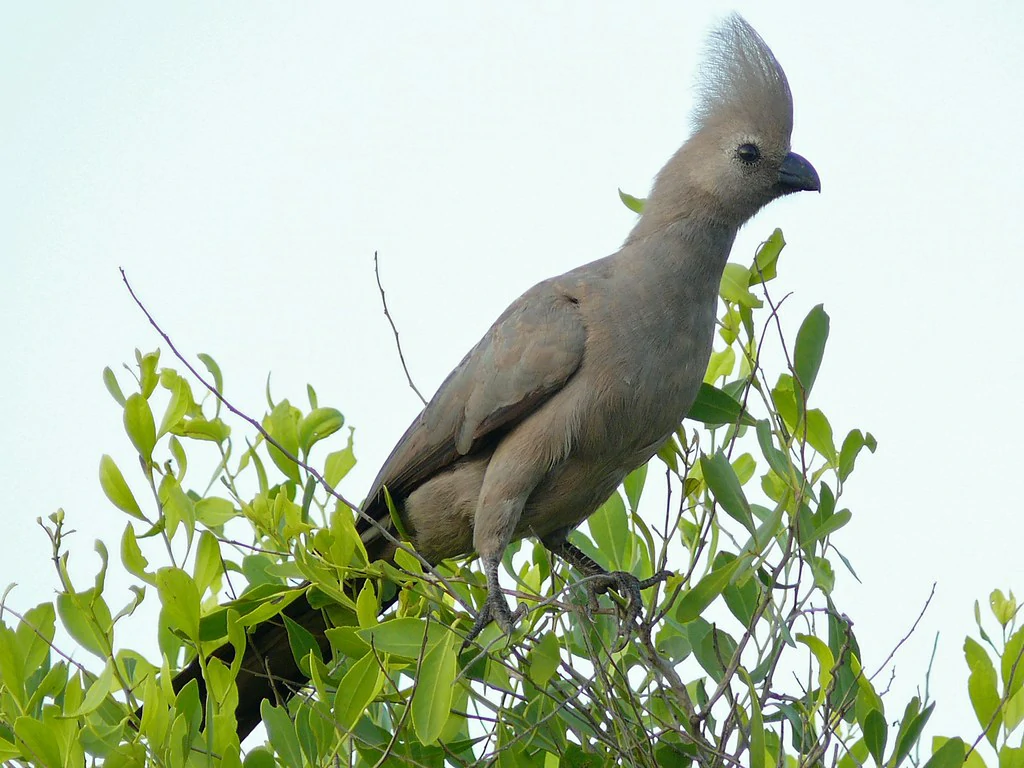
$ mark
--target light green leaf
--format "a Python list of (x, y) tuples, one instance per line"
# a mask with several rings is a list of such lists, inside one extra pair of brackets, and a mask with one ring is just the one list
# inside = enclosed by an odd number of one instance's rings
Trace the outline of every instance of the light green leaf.
[(552, 632), (546, 632), (530, 651), (528, 659), (531, 681), (536, 685), (543, 688), (547, 684), (559, 667), (561, 660), (561, 647), (557, 636)]
[(303, 765), (302, 753), (296, 733), (294, 724), (285, 708), (272, 706), (269, 699), (264, 699), (260, 708), (262, 718), (267, 730), (269, 740), (275, 751), (280, 757), (283, 764), (290, 766), (299, 766)]
[(145, 520), (144, 516), (132, 492), (126, 482), (121, 472), (112, 458), (105, 454), (101, 457), (100, 468), (100, 482), (102, 490), (107, 497), (117, 508), (138, 519)]
[(644, 488), (648, 470), (648, 464), (644, 463), (627, 475), (623, 483), (630, 510), (635, 513), (637, 509)]
[(1000, 699), (997, 689), (997, 676), (993, 663), (983, 648), (969, 636), (965, 641), (964, 650), (970, 673), (968, 684), (969, 697), (980, 725), (985, 728), (991, 721), (991, 726), (985, 734), (989, 741), (994, 748), (1002, 719), (999, 713)]
[[(96, 595), (93, 589), (77, 593), (60, 593), (57, 597), (57, 610), (66, 630), (79, 645), (104, 660), (108, 659), (110, 643), (105, 631), (109, 626), (110, 612), (101, 596)], [(98, 612), (100, 616), (91, 615)]]
[(195, 583), (189, 575), (179, 568), (165, 567), (157, 572), (156, 581), (162, 605), (161, 612), (161, 621), (170, 627), (178, 630), (196, 643), (199, 639), (199, 594)]
[(338, 483), (344, 478), (356, 463), (353, 447), (353, 434), (350, 428), (348, 439), (348, 445), (343, 449), (327, 454), (323, 476), (327, 483), (333, 488), (337, 487)]
[(343, 732), (351, 731), (367, 707), (376, 697), (384, 685), (384, 676), (377, 655), (374, 651), (370, 651), (352, 665), (338, 686), (338, 690), (334, 702), (334, 713), (337, 726)]
[(761, 245), (755, 257), (754, 263), (750, 269), (749, 285), (752, 286), (773, 280), (777, 275), (777, 262), (785, 243), (781, 229), (776, 228), (766, 241)]
[(153, 415), (146, 398), (140, 394), (136, 393), (128, 397), (124, 409), (123, 421), (126, 432), (139, 454), (147, 461), (151, 461), (153, 452), (156, 442), (156, 430)]
[(109, 393), (118, 404), (123, 407), (125, 404), (126, 400), (114, 374), (110, 367), (105, 367), (103, 371), (103, 381)]
[(426, 620), (410, 617), (405, 617), (385, 621), (375, 626), (362, 629), (354, 632), (359, 639), (380, 651), (407, 659), (418, 659), (424, 643), (424, 631), (428, 632), (426, 646), (431, 647), (441, 641), (444, 636), (451, 633), (451, 629), (432, 621), (428, 631)]
[(761, 307), (763, 303), (749, 290), (750, 278), (750, 269), (739, 264), (728, 263), (725, 267), (719, 290), (719, 294), (723, 300), (753, 309)]
[(646, 200), (645, 199), (636, 197), (624, 192), (620, 188), (618, 192), (620, 199), (627, 208), (637, 214), (642, 214)]
[(426, 745), (435, 742), (440, 735), (450, 715), (452, 697), (457, 669), (454, 636), (449, 633), (444, 636), (441, 641), (428, 649), (418, 670), (418, 682), (411, 701), (413, 726), (420, 743)]
[(335, 408), (315, 408), (302, 419), (298, 427), (298, 444), (301, 451), (307, 455), (315, 443), (337, 432), (344, 424), (344, 418), (341, 412)]
[(627, 570), (630, 564), (627, 560), (627, 551), (629, 544), (627, 533), (627, 524), (628, 518), (625, 505), (617, 490), (588, 520), (588, 526), (595, 544), (600, 551), (607, 559), (608, 564), (612, 570)]

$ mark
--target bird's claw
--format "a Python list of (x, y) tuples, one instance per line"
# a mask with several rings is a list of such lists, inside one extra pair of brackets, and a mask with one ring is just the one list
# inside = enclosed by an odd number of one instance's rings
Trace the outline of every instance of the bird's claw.
[(611, 589), (627, 600), (624, 607), (616, 603), (620, 623), (619, 627), (617, 648), (621, 648), (625, 643), (630, 630), (639, 618), (643, 607), (641, 592), (665, 580), (672, 575), (670, 571), (664, 570), (647, 579), (641, 580), (631, 573), (620, 571), (614, 571), (590, 577), (585, 583), (589, 595), (591, 608), (596, 611), (598, 595), (605, 594)]
[(506, 635), (510, 635), (514, 627), (527, 612), (526, 606), (521, 604), (513, 612), (501, 592), (490, 592), (484, 604), (477, 615), (473, 626), (463, 642), (462, 650), (466, 649), (470, 644), (486, 627), (491, 621), (495, 622)]

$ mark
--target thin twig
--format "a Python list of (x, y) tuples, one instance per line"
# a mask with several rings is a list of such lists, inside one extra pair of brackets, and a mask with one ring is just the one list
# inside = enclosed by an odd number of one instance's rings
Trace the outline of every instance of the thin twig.
[(376, 528), (387, 541), (416, 558), (427, 572), (443, 585), (447, 591), (471, 613), (473, 608), (466, 604), (444, 576), (439, 573), (436, 568), (413, 549), (394, 535), (387, 527), (347, 499), (339, 492), (313, 467), (293, 454), (270, 434), (257, 420), (238, 409), (226, 399), (222, 393), (206, 380), (176, 347), (166, 332), (160, 327), (135, 293), (123, 268), (119, 268), (124, 283), (134, 301), (153, 327), (164, 340), (174, 355), (204, 387), (216, 397), (230, 412), (250, 425), (271, 445), (278, 449), (286, 458), (309, 473), (325, 491), (353, 511), (361, 518)]
[(879, 675), (884, 668), (892, 659), (900, 648), (914, 633), (927, 610), (934, 596), (937, 584), (937, 582), (933, 582), (930, 593), (925, 603), (909, 631), (902, 637), (872, 676), (868, 679), (872, 681)]
[(381, 281), (379, 269), (378, 254), (375, 250), (374, 257), (374, 268), (377, 285), (379, 290), (384, 314), (392, 329), (398, 353), (403, 370), (407, 378), (408, 384), (420, 400), (425, 407), (427, 401), (415, 384), (408, 369), (399, 338), (399, 333), (395, 323), (389, 311), (384, 290)]

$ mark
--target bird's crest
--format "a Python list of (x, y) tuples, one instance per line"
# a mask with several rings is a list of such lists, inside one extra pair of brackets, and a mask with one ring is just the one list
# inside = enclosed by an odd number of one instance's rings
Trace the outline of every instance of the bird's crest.
[(792, 97), (785, 73), (769, 48), (757, 32), (738, 14), (732, 13), (708, 37), (704, 59), (696, 82), (697, 98), (694, 111), (694, 127), (697, 132), (714, 126), (735, 123), (737, 118), (753, 119), (756, 124), (771, 125), (786, 137), (791, 133), (793, 117)]

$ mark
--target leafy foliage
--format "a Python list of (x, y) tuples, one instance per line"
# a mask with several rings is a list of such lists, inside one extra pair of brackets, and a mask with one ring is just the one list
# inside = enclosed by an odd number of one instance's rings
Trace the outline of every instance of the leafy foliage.
[[(820, 305), (807, 314), (793, 343), (786, 344), (770, 292), (784, 242), (778, 230), (760, 248), (751, 267), (730, 263), (722, 283), (719, 338), (692, 414), (648, 466), (639, 467), (572, 540), (602, 566), (646, 577), (671, 565), (677, 573), (646, 595), (645, 622), (622, 643), (615, 602), (590, 605), (574, 574), (531, 540), (512, 546), (505, 559), (516, 599), (530, 609), (510, 639), (491, 625), (468, 651), (459, 651), (487, 585), (470, 560), (429, 568), (406, 546), (392, 564), (368, 561), (355, 530), (352, 506), (336, 491), (355, 463), (353, 435), (339, 410), (321, 406), (311, 386), (305, 407), (267, 393), (267, 410), (260, 421), (233, 420), (225, 407), (225, 377), (211, 356), (199, 356), (215, 395), (197, 387), (195, 372), (162, 365), (160, 352), (136, 353), (129, 380), (106, 368), (102, 380), (118, 405), (141, 472), (127, 477), (111, 455), (100, 459), (100, 485), (113, 506), (126, 515), (119, 562), (138, 582), (131, 601), (114, 613), (104, 593), (108, 549), (97, 541), (102, 566), (89, 588), (71, 583), (61, 510), (46, 521), (61, 586), (55, 604), (44, 603), (0, 626), (0, 759), (58, 767), (102, 760), (105, 765), (242, 765), (234, 718), (237, 667), (205, 655), (226, 642), (242, 650), (247, 630), (279, 612), (304, 591), (329, 613), (329, 658), (304, 627), (287, 623), (292, 652), (310, 678), (309, 690), (286, 704), (262, 703), (267, 742), (246, 752), (244, 765), (470, 765), (482, 759), (501, 766), (733, 766), (901, 765), (917, 746), (934, 706), (911, 699), (897, 722), (867, 671), (851, 623), (832, 601), (837, 566), (851, 570), (835, 542), (854, 514), (839, 503), (860, 455), (877, 447), (871, 433), (850, 429), (841, 440), (813, 394), (828, 342), (829, 317)], [(1024, 719), (1018, 664), (1022, 633), (1005, 634), (1017, 613), (1012, 599), (992, 602), (1005, 632), (1000, 673), (979, 643), (968, 645), (972, 698), (992, 747)], [(140, 603), (154, 593), (160, 604), (158, 664), (123, 646), (122, 627)], [(199, 651), (209, 692), (205, 713), (194, 681), (174, 695), (170, 673)], [(937, 739), (929, 767), (964, 765), (964, 742)], [(69, 636), (90, 655), (88, 668), (53, 646), (58, 616)], [(346, 595), (341, 585), (352, 576), (367, 577), (358, 596)], [(379, 616), (382, 594), (397, 586), (396, 608)], [(644, 201), (622, 195), (635, 211)]]

